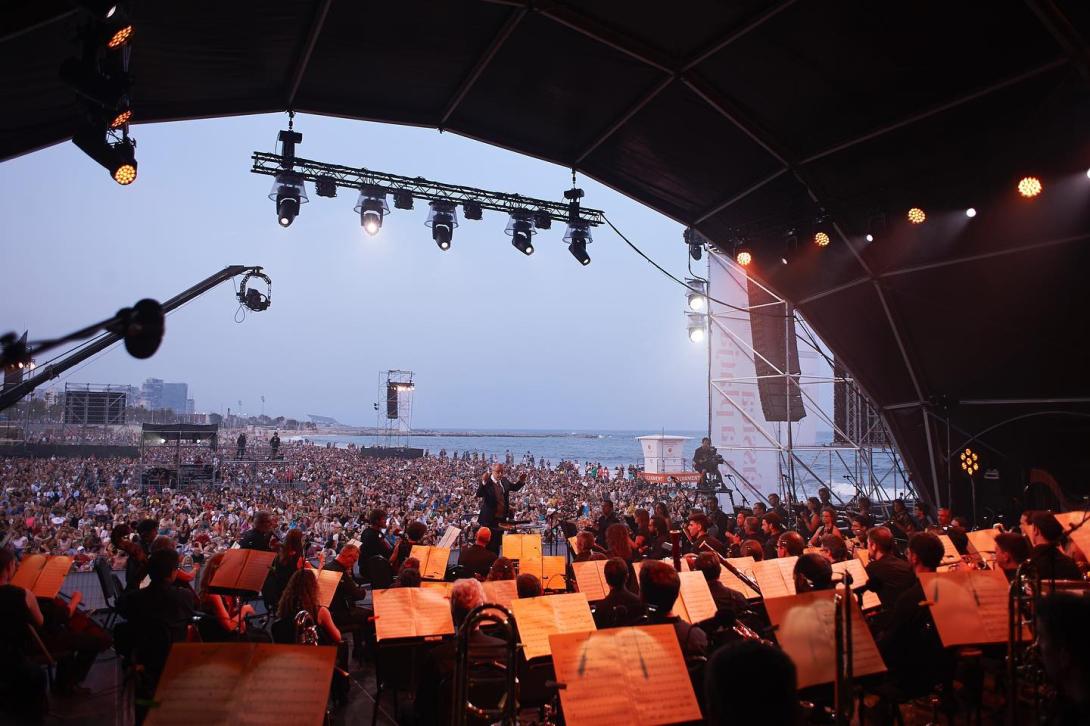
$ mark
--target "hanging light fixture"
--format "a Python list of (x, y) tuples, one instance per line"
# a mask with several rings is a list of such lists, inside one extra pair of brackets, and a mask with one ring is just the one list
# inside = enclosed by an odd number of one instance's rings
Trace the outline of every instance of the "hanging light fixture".
[(360, 191), (354, 210), (360, 215), (361, 225), (364, 231), (374, 237), (381, 229), (384, 217), (389, 211), (385, 192), (378, 188), (365, 188)]
[(300, 211), (301, 205), (309, 201), (306, 193), (304, 180), (301, 174), (293, 171), (285, 170), (280, 172), (275, 176), (273, 185), (268, 197), (276, 202), (277, 220), (282, 227), (290, 226)]
[(454, 229), (458, 224), (453, 203), (444, 201), (433, 201), (429, 203), (430, 209), (428, 218), (425, 224), (432, 229), (432, 238), (440, 249), (445, 251), (450, 248)]
[(533, 255), (534, 249), (532, 242), (532, 237), (536, 232), (531, 220), (531, 213), (527, 210), (516, 210), (511, 213), (505, 232), (512, 237), (512, 245), (526, 256)]

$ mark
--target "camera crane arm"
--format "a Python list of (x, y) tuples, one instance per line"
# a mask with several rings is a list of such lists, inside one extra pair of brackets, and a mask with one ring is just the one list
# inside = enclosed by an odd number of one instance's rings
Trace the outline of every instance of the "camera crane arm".
[[(58, 346), (75, 339), (89, 337), (99, 330), (106, 329), (104, 333), (76, 351), (56, 362), (46, 365), (37, 373), (0, 394), (0, 411), (16, 403), (40, 385), (59, 376), (65, 371), (101, 352), (125, 338), (124, 332), (118, 324), (121, 313), (114, 318), (80, 331), (76, 334), (52, 341), (46, 341), (25, 352), (26, 356)], [(173, 297), (161, 305), (161, 313), (165, 315), (235, 276), (248, 273), (267, 279), (261, 272), (261, 266), (234, 265), (226, 267)], [(5, 349), (0, 359), (6, 364), (9, 350)]]

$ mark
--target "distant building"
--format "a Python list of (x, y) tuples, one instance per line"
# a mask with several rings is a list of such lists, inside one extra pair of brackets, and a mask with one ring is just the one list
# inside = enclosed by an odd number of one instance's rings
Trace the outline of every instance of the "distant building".
[(191, 415), (195, 413), (195, 399), (191, 398), (186, 399), (185, 412), (187, 415)]
[(140, 399), (143, 406), (149, 410), (156, 410), (162, 408), (162, 392), (164, 383), (162, 379), (149, 378), (144, 381), (141, 387), (141, 392)]
[(147, 378), (141, 388), (141, 399), (144, 406), (150, 410), (156, 410), (167, 409), (179, 414), (191, 413), (186, 404), (193, 399), (188, 399), (188, 385), (184, 383), (166, 383), (161, 379)]

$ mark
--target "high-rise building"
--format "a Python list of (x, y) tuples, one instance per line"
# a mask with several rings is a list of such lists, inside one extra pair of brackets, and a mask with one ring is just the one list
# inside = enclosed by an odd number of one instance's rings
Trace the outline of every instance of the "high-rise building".
[(187, 415), (191, 415), (195, 413), (195, 400), (192, 398), (187, 398), (186, 401), (185, 412)]
[(166, 383), (161, 379), (147, 378), (141, 388), (141, 399), (145, 407), (150, 410), (167, 409), (179, 414), (187, 413), (188, 390), (188, 385), (184, 383)]
[(162, 391), (162, 408), (167, 409), (179, 414), (186, 414), (186, 404), (188, 397), (188, 387), (186, 383), (164, 383)]
[(141, 401), (144, 407), (150, 410), (157, 410), (163, 408), (162, 401), (163, 387), (164, 383), (162, 379), (149, 378), (142, 384), (141, 391)]

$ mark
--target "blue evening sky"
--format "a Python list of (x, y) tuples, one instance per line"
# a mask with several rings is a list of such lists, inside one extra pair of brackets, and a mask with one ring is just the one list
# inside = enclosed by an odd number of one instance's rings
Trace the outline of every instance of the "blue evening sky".
[[(140, 178), (125, 189), (68, 142), (0, 164), (3, 287), (0, 291), (0, 331), (29, 329), (32, 339), (62, 334), (108, 316), (144, 296), (164, 300), (228, 264), (263, 265), (273, 280), (273, 306), (236, 324), (237, 304), (227, 283), (168, 316), (165, 340), (154, 358), (137, 362), (118, 346), (62, 378), (60, 382), (138, 384), (149, 376), (188, 383), (198, 411), (259, 413), (263, 394), (270, 415), (323, 414), (351, 424), (372, 425), (380, 369), (409, 368), (418, 375), (413, 421), (415, 427), (603, 429), (701, 429), (706, 417), (705, 351), (686, 339), (683, 291), (635, 255), (607, 226), (595, 229), (591, 266), (582, 269), (568, 253), (558, 226), (535, 237), (536, 253), (527, 259), (510, 245), (505, 215), (487, 211), (480, 222), (459, 221), (450, 252), (439, 251), (425, 226), (426, 206), (390, 213), (378, 237), (366, 237), (353, 210), (356, 194), (342, 190), (334, 200), (313, 193), (292, 227), (281, 229), (268, 196), (271, 178), (249, 173), (252, 150), (272, 151), (285, 114), (135, 126)], [(300, 157), (558, 200), (570, 185), (570, 170), (435, 130), (299, 115), (294, 126), (304, 135)], [(681, 225), (581, 175), (585, 206), (602, 209), (637, 245), (680, 277), (687, 272)]]

